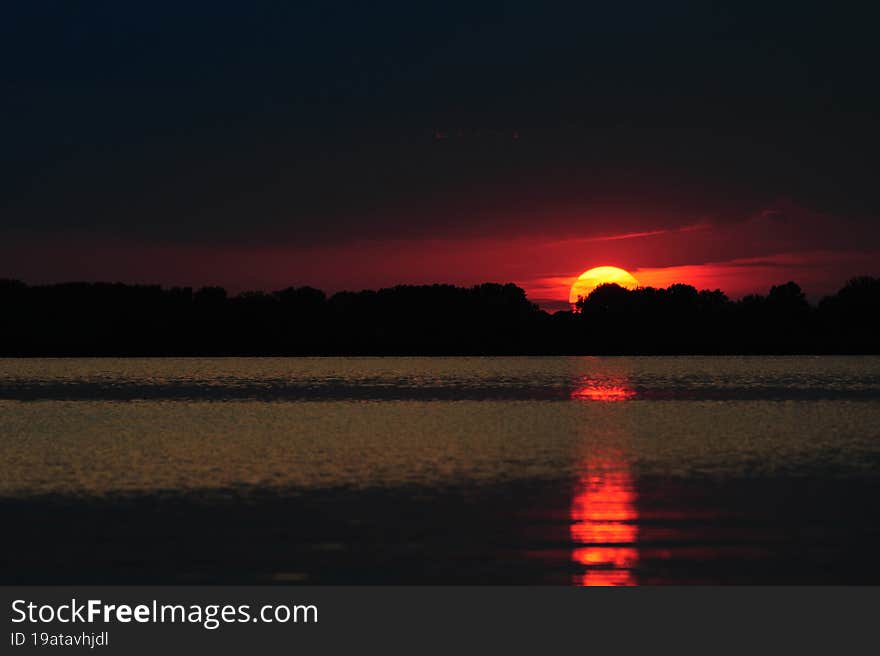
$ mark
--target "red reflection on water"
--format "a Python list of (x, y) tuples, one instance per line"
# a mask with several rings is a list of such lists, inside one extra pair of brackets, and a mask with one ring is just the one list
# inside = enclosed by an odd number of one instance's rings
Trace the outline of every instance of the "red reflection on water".
[(622, 459), (610, 459), (604, 461), (587, 463), (587, 473), (579, 480), (572, 502), (570, 513), (571, 524), (570, 529), (572, 541), (576, 545), (572, 554), (572, 561), (587, 568), (585, 572), (575, 577), (575, 584), (586, 586), (624, 586), (637, 584), (634, 572), (638, 559), (636, 544), (638, 534), (636, 500), (636, 493), (631, 473)]
[(637, 394), (634, 390), (626, 385), (612, 382), (588, 381), (581, 381), (585, 383), (576, 388), (571, 394), (571, 399), (612, 402), (625, 400), (633, 397)]

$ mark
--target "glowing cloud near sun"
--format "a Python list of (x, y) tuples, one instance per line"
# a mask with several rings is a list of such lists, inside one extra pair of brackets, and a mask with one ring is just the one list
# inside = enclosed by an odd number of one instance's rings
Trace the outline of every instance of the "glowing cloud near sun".
[(579, 298), (588, 296), (593, 289), (602, 284), (614, 283), (628, 289), (635, 289), (639, 284), (635, 277), (624, 269), (612, 266), (600, 266), (588, 270), (581, 274), (572, 284), (569, 295), (569, 303), (575, 304)]

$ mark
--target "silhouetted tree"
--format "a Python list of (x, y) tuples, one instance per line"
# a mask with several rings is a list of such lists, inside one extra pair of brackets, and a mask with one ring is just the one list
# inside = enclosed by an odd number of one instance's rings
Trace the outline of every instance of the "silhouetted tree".
[(820, 322), (826, 339), (826, 348), (846, 352), (877, 352), (878, 348), (877, 344), (880, 333), (880, 278), (863, 276), (851, 279), (836, 294), (822, 299), (819, 305)]
[(329, 298), (313, 287), (292, 287), (271, 293), (245, 292), (231, 298), (221, 287), (163, 289), (158, 286), (88, 283), (29, 286), (17, 280), (0, 280), (0, 353), (7, 355), (207, 355), (602, 353), (707, 353), (880, 352), (880, 279), (864, 277), (850, 280), (839, 292), (822, 300), (817, 308), (811, 307), (799, 286), (792, 281), (771, 288), (767, 296), (751, 295), (732, 303), (721, 290), (699, 290), (687, 284), (629, 290), (614, 284), (601, 285), (576, 304), (575, 310), (548, 314), (529, 301), (523, 289), (511, 284), (487, 283), (468, 288), (449, 285), (399, 286), (376, 291), (340, 292)]
[(769, 307), (776, 312), (784, 314), (796, 315), (808, 311), (809, 307), (806, 297), (799, 285), (792, 281), (790, 281), (782, 285), (772, 286), (766, 300)]

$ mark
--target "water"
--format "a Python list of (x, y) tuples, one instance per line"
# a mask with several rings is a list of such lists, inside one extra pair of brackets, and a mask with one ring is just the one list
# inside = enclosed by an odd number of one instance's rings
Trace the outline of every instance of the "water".
[[(880, 578), (868, 551), (880, 543), (875, 502), (880, 458), (880, 357), (770, 357), (552, 358), (0, 359), (0, 509), (8, 527), (22, 523), (6, 553), (5, 580), (147, 581), (474, 582), (625, 584), (664, 582), (856, 582)], [(32, 523), (35, 513), (79, 536), (68, 560), (46, 562), (48, 536)], [(161, 550), (175, 540), (193, 546), (190, 559)], [(217, 555), (206, 561), (196, 545)]]

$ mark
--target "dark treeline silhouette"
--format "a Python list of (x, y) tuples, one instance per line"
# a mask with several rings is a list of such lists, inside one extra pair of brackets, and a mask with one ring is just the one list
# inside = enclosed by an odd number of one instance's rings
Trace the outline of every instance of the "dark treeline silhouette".
[(484, 284), (465, 289), (448, 285), (402, 286), (376, 291), (340, 292), (328, 298), (322, 291), (308, 287), (290, 288), (271, 293), (247, 292), (231, 297), (220, 287), (186, 288), (100, 283), (72, 283), (32, 286), (13, 280), (0, 280), (0, 355), (11, 356), (306, 355), (359, 354), (646, 354), (711, 353), (880, 353), (880, 278), (861, 277), (852, 280), (839, 291), (813, 307), (795, 282), (772, 287), (766, 296), (751, 295), (734, 302), (719, 290), (701, 290), (679, 283), (665, 289), (641, 288), (630, 291), (613, 284), (599, 286), (572, 310), (548, 314), (527, 299), (524, 291), (515, 285)]

